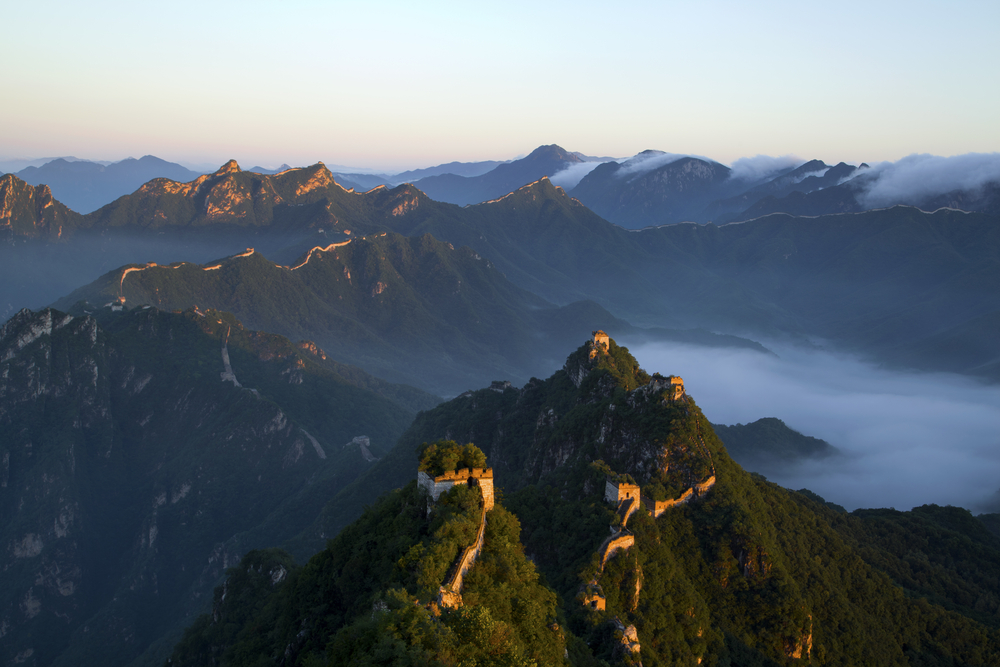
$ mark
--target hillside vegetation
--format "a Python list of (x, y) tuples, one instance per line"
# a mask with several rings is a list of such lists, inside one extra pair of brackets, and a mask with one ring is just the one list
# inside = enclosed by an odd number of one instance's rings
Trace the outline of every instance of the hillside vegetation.
[[(718, 665), (992, 665), (1000, 659), (995, 602), (987, 594), (973, 600), (971, 592), (992, 582), (992, 564), (1000, 556), (997, 539), (961, 509), (922, 508), (911, 513), (843, 513), (810, 493), (788, 491), (742, 470), (730, 457), (692, 398), (675, 392), (669, 378), (641, 370), (628, 352), (611, 340), (606, 349), (587, 344), (569, 356), (563, 370), (518, 389), (500, 386), (469, 393), (421, 414), (389, 458), (408, 458), (411, 477), (417, 466), (417, 443), (431, 442), (431, 432), (463, 441), (472, 432), (504, 489), (501, 511), (491, 512), (484, 556), (470, 570), (464, 608), (480, 605), (476, 637), (493, 637), (494, 657), (484, 657), (464, 630), (469, 611), (434, 613), (431, 598), (445, 563), (472, 537), (474, 488), (456, 487), (441, 507), (468, 507), (452, 533), (441, 532), (444, 508), (426, 512), (427, 497), (413, 484), (385, 495), (287, 582), (254, 588), (252, 612), (230, 626), (224, 623), (217, 590), (217, 611), (190, 629), (172, 664), (279, 664), (460, 664), (471, 656), (488, 664), (553, 664), (533, 638), (560, 649), (562, 636), (569, 664)], [(701, 490), (655, 518), (641, 510), (622, 519), (621, 508), (604, 500), (608, 480), (636, 480), (644, 495), (672, 497), (692, 483)], [(609, 525), (628, 541), (603, 557)], [(514, 561), (500, 567), (490, 554), (500, 543)], [(603, 610), (582, 602), (596, 591), (603, 601)], [(974, 547), (962, 564), (953, 560), (957, 550)], [(520, 619), (516, 642), (504, 632)], [(536, 567), (544, 579), (519, 578)], [(229, 582), (249, 568), (246, 562), (231, 573)], [(473, 582), (489, 582), (479, 598)], [(515, 592), (511, 576), (527, 587)], [(501, 539), (495, 525), (508, 526)]]

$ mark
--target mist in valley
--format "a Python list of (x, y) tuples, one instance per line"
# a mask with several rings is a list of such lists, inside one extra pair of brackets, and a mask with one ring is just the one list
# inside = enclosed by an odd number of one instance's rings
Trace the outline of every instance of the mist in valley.
[(746, 424), (764, 417), (779, 417), (793, 430), (825, 440), (843, 455), (819, 460), (806, 460), (779, 467), (755, 470), (774, 482), (791, 489), (807, 488), (851, 510), (863, 507), (892, 507), (902, 510), (929, 503), (956, 505), (983, 512), (1000, 485), (1000, 387), (957, 375), (897, 371), (879, 368), (857, 357), (826, 351), (768, 345), (778, 356), (729, 348), (717, 349), (668, 344), (637, 343), (631, 346), (624, 336), (620, 341), (627, 346), (646, 371), (683, 376), (686, 388), (711, 422), (719, 424)]

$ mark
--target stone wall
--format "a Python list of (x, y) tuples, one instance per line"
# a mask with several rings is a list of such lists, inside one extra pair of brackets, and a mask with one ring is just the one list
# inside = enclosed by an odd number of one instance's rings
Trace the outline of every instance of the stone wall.
[(462, 605), (461, 592), (464, 582), (464, 577), (475, 561), (482, 549), (485, 534), (487, 506), (484, 501), (475, 543), (464, 549), (457, 562), (451, 574), (440, 588), (439, 599), (441, 605), (454, 608)]
[(640, 489), (638, 485), (612, 481), (611, 479), (606, 479), (605, 500), (613, 504), (617, 505), (622, 501), (628, 498), (634, 499), (638, 502), (641, 496)]
[(627, 549), (634, 545), (635, 541), (634, 535), (630, 533), (620, 533), (609, 538), (602, 546), (599, 553), (600, 561), (600, 571), (602, 571), (607, 561), (616, 551)]
[(466, 468), (455, 471), (449, 471), (433, 478), (424, 471), (418, 471), (418, 486), (426, 491), (436, 503), (440, 496), (458, 484), (477, 486), (481, 489), (487, 511), (494, 506), (494, 483), (493, 472), (491, 468)]
[(699, 496), (704, 494), (714, 486), (716, 482), (716, 478), (715, 475), (712, 475), (704, 482), (695, 485), (694, 488)]
[(694, 489), (688, 488), (677, 499), (660, 501), (654, 501), (650, 499), (645, 499), (644, 504), (653, 517), (657, 518), (669, 509), (686, 503), (690, 501), (694, 495)]

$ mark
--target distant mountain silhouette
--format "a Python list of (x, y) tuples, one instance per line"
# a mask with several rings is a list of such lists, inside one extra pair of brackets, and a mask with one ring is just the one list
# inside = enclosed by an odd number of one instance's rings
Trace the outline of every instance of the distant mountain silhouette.
[(16, 173), (19, 178), (32, 185), (47, 184), (52, 190), (53, 196), (73, 210), (84, 214), (89, 213), (113, 201), (119, 197), (131, 193), (153, 178), (167, 178), (181, 182), (191, 181), (201, 175), (178, 164), (169, 162), (153, 156), (147, 155), (138, 160), (131, 158), (107, 165), (86, 161), (69, 161), (60, 158), (38, 167), (28, 167)]
[(453, 174), (443, 174), (419, 179), (413, 183), (434, 200), (463, 205), (478, 203), (499, 198), (529, 183), (536, 181), (544, 176), (550, 176), (564, 169), (570, 164), (584, 162), (580, 158), (556, 145), (540, 146), (524, 158), (499, 165), (487, 173), (472, 177), (465, 177)]

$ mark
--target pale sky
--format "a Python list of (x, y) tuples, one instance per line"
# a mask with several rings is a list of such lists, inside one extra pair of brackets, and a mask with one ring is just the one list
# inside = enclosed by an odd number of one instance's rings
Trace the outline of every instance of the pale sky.
[(398, 170), (456, 160), (510, 159), (549, 142), (592, 155), (627, 156), (648, 148), (706, 156), (727, 164), (742, 156), (791, 154), (830, 163), (893, 160), (918, 152), (944, 156), (1000, 151), (1000, 2), (730, 2), (348, 2), (78, 2), (3, 2), (5, 34), (0, 44), (0, 158), (68, 155), (109, 161), (149, 154), (189, 164), (218, 164), (235, 157), (243, 166), (324, 163)]

